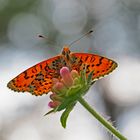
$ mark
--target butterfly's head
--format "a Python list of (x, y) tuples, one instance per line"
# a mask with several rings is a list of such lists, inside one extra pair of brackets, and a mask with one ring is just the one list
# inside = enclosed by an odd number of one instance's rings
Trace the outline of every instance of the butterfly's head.
[(62, 55), (66, 56), (67, 58), (71, 52), (68, 46), (69, 45), (65, 45), (63, 48), (62, 53)]

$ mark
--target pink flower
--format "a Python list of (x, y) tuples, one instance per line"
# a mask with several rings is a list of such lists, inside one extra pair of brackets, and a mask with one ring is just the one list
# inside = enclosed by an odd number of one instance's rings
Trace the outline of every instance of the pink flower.
[(76, 70), (72, 70), (71, 73), (68, 67), (63, 67), (60, 69), (60, 73), (61, 79), (59, 79), (53, 78), (53, 82), (52, 91), (53, 92), (50, 96), (50, 99), (53, 100), (49, 102), (48, 106), (52, 108), (55, 108), (61, 104), (61, 100), (62, 102), (65, 97), (68, 90), (73, 86), (75, 82), (74, 82), (75, 80), (79, 75), (77, 71)]

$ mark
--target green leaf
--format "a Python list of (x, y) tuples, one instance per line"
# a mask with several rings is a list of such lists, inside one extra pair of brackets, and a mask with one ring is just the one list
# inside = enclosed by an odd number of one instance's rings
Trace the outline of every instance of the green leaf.
[(67, 119), (75, 104), (76, 103), (73, 103), (69, 105), (62, 114), (60, 119), (61, 123), (61, 125), (64, 127), (62, 128), (66, 128), (66, 125)]
[(55, 108), (46, 113), (44, 116), (49, 115), (49, 114), (57, 112), (57, 109), (58, 107)]
[(68, 96), (74, 95), (78, 93), (76, 92), (79, 92), (81, 88), (81, 85), (79, 84), (74, 86), (73, 86), (69, 89), (68, 90), (66, 94)]
[(86, 83), (86, 68), (80, 72), (80, 83), (82, 84)]
[(57, 111), (60, 111), (66, 108), (68, 108), (66, 107), (70, 105), (69, 104), (73, 103), (71, 102), (76, 102), (77, 98), (79, 98), (81, 91), (81, 85), (77, 85), (72, 87), (68, 90), (66, 95), (67, 95), (63, 101), (62, 101), (61, 105), (58, 106)]
[(72, 103), (76, 103), (77, 99), (79, 98), (80, 94), (79, 93), (81, 92), (77, 93), (76, 95), (72, 95), (65, 98), (65, 100), (61, 103), (62, 104), (58, 106), (57, 111), (60, 111), (66, 108), (68, 107), (66, 106), (68, 106)]
[(50, 114), (54, 112), (54, 108), (53, 110), (51, 110), (45, 114), (43, 115), (45, 116)]
[(87, 78), (87, 84), (90, 84), (92, 80), (92, 78), (94, 71), (90, 72), (90, 73)]

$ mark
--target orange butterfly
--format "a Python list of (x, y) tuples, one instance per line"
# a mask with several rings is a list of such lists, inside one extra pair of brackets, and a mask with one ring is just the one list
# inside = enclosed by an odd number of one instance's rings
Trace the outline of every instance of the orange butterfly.
[(96, 80), (101, 77), (108, 74), (114, 70), (117, 66), (117, 64), (116, 62), (112, 60), (98, 55), (86, 53), (71, 53), (69, 48), (68, 46), (64, 46), (64, 47), (61, 54), (39, 63), (28, 69), (23, 72), (16, 77), (7, 84), (7, 86), (11, 89), (15, 91), (22, 92), (27, 92), (25, 91), (32, 93), (32, 94), (38, 96), (38, 95), (47, 94), (50, 90), (51, 92), (52, 83), (52, 79), (55, 78), (59, 78), (60, 76), (60, 69), (64, 66), (70, 67), (68, 68), (71, 70), (77, 70), (79, 73), (82, 69), (83, 71), (83, 65), (84, 63), (87, 67), (86, 72), (88, 74), (92, 71), (94, 71), (93, 76), (92, 75), (93, 80)]

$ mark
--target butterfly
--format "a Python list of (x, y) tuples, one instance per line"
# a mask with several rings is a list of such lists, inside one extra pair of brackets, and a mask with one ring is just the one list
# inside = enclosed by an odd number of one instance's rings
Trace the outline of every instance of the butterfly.
[(11, 89), (18, 92), (29, 92), (32, 94), (37, 96), (40, 95), (46, 94), (51, 91), (52, 85), (53, 84), (52, 81), (53, 78), (59, 78), (60, 76), (60, 69), (65, 66), (69, 67), (70, 70), (75, 70), (79, 72), (83, 70), (83, 65), (86, 65), (86, 73), (87, 75), (93, 71), (92, 80), (96, 80), (108, 74), (114, 70), (117, 66), (117, 63), (114, 61), (105, 57), (93, 54), (85, 53), (72, 53), (69, 48), (70, 47), (66, 45), (63, 49), (61, 54), (46, 60), (35, 65), (26, 70), (20, 74), (8, 83), (7, 86)]

